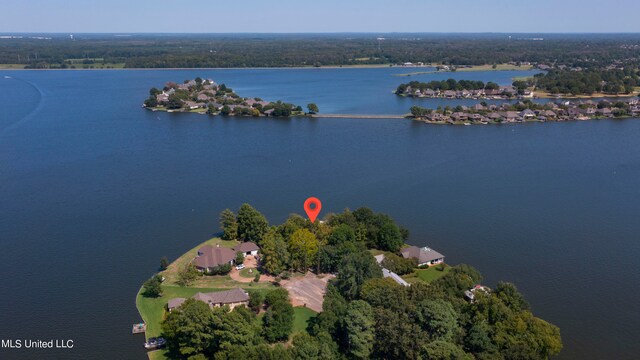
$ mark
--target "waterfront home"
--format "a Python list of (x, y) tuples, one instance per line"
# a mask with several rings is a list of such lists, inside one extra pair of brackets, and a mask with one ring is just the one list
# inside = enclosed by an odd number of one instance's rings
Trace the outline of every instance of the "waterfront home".
[(209, 245), (206, 245), (198, 249), (197, 256), (193, 261), (193, 263), (199, 271), (210, 271), (217, 267), (227, 264), (232, 265), (236, 256), (236, 252), (232, 249), (218, 246), (214, 247)]
[(524, 119), (532, 119), (536, 117), (536, 116), (535, 112), (529, 109), (525, 109), (520, 113), (520, 117), (521, 117)]
[(206, 105), (202, 103), (198, 103), (193, 101), (185, 101), (185, 105), (188, 109), (192, 110), (200, 108), (204, 108)]
[(243, 242), (232, 249), (236, 252), (241, 252), (245, 257), (251, 255), (251, 256), (255, 256), (258, 254), (259, 248), (255, 243), (251, 242)]
[[(249, 296), (247, 292), (240, 288), (235, 288), (230, 290), (205, 293), (197, 292), (192, 298), (196, 300), (204, 302), (210, 306), (210, 308), (228, 306), (231, 310), (237, 306), (243, 305), (247, 306), (249, 301)], [(187, 300), (184, 298), (173, 298), (168, 301), (167, 307), (169, 311), (171, 311), (180, 306)]]
[(472, 289), (467, 290), (464, 292), (464, 296), (468, 301), (472, 303), (475, 302), (476, 294), (476, 292), (481, 292), (485, 294), (489, 294), (491, 290), (487, 287), (482, 285), (477, 284), (479, 285), (475, 285)]
[(419, 248), (415, 246), (411, 246), (401, 250), (401, 255), (405, 258), (414, 258), (418, 260), (418, 266), (430, 265), (428, 266), (444, 263), (444, 256), (438, 252), (428, 247)]

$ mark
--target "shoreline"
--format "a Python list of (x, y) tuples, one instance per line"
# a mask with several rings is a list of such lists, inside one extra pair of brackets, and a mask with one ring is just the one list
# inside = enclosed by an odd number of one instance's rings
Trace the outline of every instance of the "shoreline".
[(391, 64), (374, 64), (352, 65), (330, 65), (317, 67), (312, 65), (308, 66), (293, 66), (289, 67), (285, 66), (279, 67), (208, 67), (186, 68), (78, 68), (72, 69), (68, 68), (64, 69), (60, 68), (48, 69), (34, 69), (7, 67), (3, 67), (0, 63), (0, 71), (6, 70), (13, 71), (82, 71), (90, 70), (99, 71), (115, 71), (148, 70), (236, 70), (249, 69), (254, 70), (258, 69), (273, 70), (296, 69), (339, 69), (343, 68), (348, 69), (359, 69), (382, 68), (387, 68), (402, 67), (400, 66), (391, 66)]

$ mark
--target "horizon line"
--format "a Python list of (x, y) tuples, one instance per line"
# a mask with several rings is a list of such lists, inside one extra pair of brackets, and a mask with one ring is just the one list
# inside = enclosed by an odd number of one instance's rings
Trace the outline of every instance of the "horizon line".
[(233, 34), (263, 34), (267, 35), (272, 34), (307, 34), (311, 35), (316, 34), (502, 34), (506, 35), (513, 34), (551, 34), (555, 35), (570, 34), (583, 34), (587, 35), (592, 34), (640, 34), (640, 31), (631, 32), (627, 31), (609, 31), (601, 32), (587, 31), (539, 32), (505, 32), (483, 31), (452, 31), (430, 32), (419, 32), (375, 31), (343, 31), (311, 32), (304, 31), (296, 32), (149, 32), (145, 31), (119, 32), (106, 31), (102, 32), (84, 32), (62, 31), (41, 31), (37, 32), (27, 31), (0, 31), (0, 34), (79, 34), (162, 34), (195, 35), (218, 35), (222, 34), (226, 35)]

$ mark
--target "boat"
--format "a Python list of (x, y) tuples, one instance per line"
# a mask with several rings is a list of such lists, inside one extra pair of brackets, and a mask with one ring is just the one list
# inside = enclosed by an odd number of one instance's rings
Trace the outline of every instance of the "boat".
[(166, 345), (166, 339), (159, 337), (157, 338), (153, 337), (148, 339), (148, 341), (144, 343), (144, 347), (148, 350), (153, 350), (157, 349), (162, 348)]

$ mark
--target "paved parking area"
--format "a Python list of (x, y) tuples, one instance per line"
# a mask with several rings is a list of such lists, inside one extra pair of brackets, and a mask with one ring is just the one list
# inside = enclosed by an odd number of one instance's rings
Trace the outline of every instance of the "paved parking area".
[(310, 272), (308, 272), (304, 277), (287, 280), (281, 282), (282, 287), (286, 288), (289, 292), (293, 306), (305, 306), (317, 312), (321, 312), (322, 310), (323, 299), (326, 289), (328, 281), (335, 277), (329, 274), (318, 276)]

